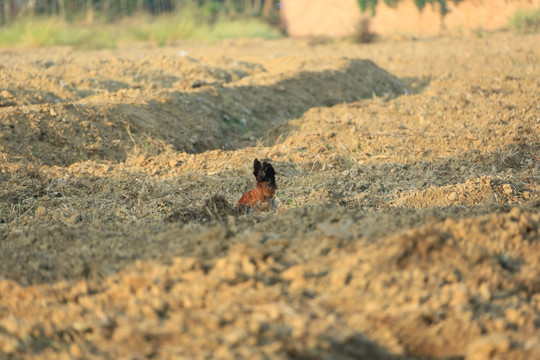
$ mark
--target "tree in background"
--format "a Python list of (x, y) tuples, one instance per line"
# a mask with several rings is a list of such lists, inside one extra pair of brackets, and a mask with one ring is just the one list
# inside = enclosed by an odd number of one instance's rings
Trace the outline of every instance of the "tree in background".
[[(438, 3), (441, 17), (444, 17), (449, 12), (447, 4), (447, 0), (413, 0), (416, 6), (421, 12), (425, 8), (426, 4), (434, 5)], [(368, 9), (374, 16), (378, 0), (358, 0), (359, 5), (362, 12), (366, 12)], [(385, 4), (391, 7), (396, 7), (400, 0), (383, 0)], [(463, 0), (451, 0), (454, 4), (458, 3)]]
[(94, 20), (94, 14), (98, 14), (110, 21), (127, 17), (144, 12), (156, 15), (178, 11), (188, 7), (199, 9), (205, 15), (216, 16), (223, 14), (230, 16), (250, 16), (261, 17), (271, 22), (278, 12), (277, 7), (279, 0), (0, 0), (0, 26), (13, 21), (19, 16), (57, 16), (66, 20), (85, 19), (89, 23)]

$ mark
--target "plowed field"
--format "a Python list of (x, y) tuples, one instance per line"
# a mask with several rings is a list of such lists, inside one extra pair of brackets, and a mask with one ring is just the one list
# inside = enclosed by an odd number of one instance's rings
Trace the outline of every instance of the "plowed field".
[[(539, 359), (540, 351), (540, 35), (519, 36), (504, 32), (475, 37), (388, 41), (367, 45), (336, 42), (237, 40), (213, 44), (185, 43), (159, 48), (142, 46), (88, 52), (59, 48), (0, 51), (0, 359), (432, 359)], [(254, 187), (253, 158), (271, 162), (277, 171), (276, 209), (242, 214), (234, 205), (244, 192)]]

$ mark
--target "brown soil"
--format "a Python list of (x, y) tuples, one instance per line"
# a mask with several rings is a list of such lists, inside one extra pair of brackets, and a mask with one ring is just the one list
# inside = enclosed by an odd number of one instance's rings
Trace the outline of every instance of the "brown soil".
[[(540, 359), (540, 46), (540, 35), (518, 36), (500, 32), (480, 39), (443, 38), (419, 41), (384, 42), (363, 46), (341, 43), (237, 41), (214, 44), (186, 43), (159, 49), (148, 47), (86, 52), (63, 48), (2, 51), (0, 64), (0, 358), (202, 359), (215, 358), (277, 359), (388, 359), (405, 358)], [(277, 210), (244, 214), (233, 207), (244, 191), (253, 187), (252, 164), (254, 157), (272, 162), (277, 171)]]

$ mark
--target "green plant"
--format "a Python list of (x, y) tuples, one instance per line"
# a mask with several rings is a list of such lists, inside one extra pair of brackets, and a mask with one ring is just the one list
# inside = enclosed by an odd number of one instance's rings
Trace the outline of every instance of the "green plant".
[(295, 207), (295, 204), (293, 200), (289, 198), (288, 198), (282, 193), (277, 191), (276, 196), (281, 201), (292, 207)]
[(540, 31), (540, 8), (535, 10), (519, 10), (514, 13), (509, 22), (510, 27), (520, 33), (529, 33), (536, 32)]
[(359, 5), (361, 10), (363, 13), (367, 11), (369, 9), (372, 15), (375, 15), (376, 7), (378, 0), (358, 0)]

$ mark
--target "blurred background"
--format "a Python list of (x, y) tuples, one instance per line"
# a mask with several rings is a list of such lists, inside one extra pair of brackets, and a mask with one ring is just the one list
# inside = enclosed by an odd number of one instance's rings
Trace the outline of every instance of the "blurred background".
[(153, 41), (160, 47), (169, 41), (187, 39), (202, 39), (213, 40), (223, 38), (250, 37), (275, 38), (282, 36), (279, 25), (280, 14), (277, 0), (0, 0), (0, 46), (23, 46), (70, 45), (93, 48), (107, 48), (136, 41)]
[(511, 28), (520, 32), (538, 31), (540, 22), (540, 0), (281, 0), (0, 0), (0, 47), (69, 45), (84, 48), (113, 48), (125, 43), (152, 42), (159, 46), (178, 40), (190, 39), (211, 41), (226, 38), (258, 38), (273, 39), (285, 36), (317, 38), (350, 38), (359, 42), (369, 42), (381, 37), (437, 36), (446, 33), (479, 35), (483, 32)]

